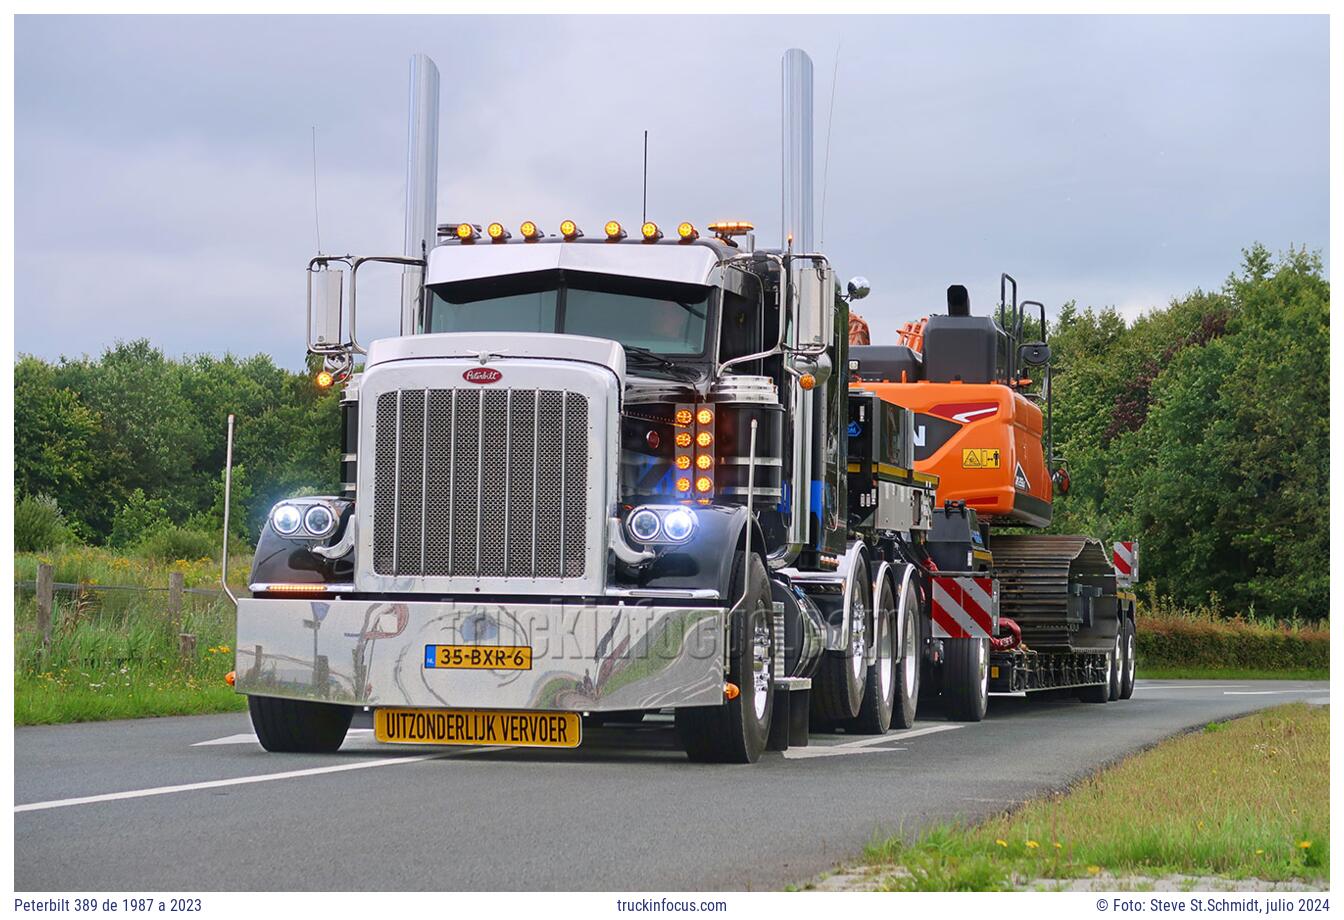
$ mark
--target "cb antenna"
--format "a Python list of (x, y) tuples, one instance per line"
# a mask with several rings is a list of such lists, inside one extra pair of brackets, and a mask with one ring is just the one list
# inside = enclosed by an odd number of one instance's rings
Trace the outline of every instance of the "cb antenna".
[(641, 225), (647, 222), (647, 189), (648, 167), (648, 132), (646, 128), (643, 133), (643, 188), (642, 211)]
[(825, 154), (823, 169), (823, 188), (821, 201), (818, 248), (824, 251), (824, 233), (829, 165), (830, 146), (837, 78), (838, 78), (838, 67), (840, 56), (841, 42), (837, 41), (828, 114)]
[(312, 164), (315, 232), (317, 253), (321, 255), (322, 251), (320, 239), (320, 227), (318, 185), (317, 158), (316, 149), (316, 126), (311, 126), (312, 140)]

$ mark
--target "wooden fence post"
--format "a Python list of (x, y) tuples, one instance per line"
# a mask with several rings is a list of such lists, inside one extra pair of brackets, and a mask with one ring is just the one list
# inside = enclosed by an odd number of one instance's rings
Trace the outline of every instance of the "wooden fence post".
[(47, 650), (51, 644), (54, 606), (53, 569), (50, 564), (43, 563), (38, 565), (36, 581), (37, 627), (40, 634), (43, 652)]
[(181, 621), (181, 613), (184, 591), (184, 574), (178, 570), (169, 573), (168, 602), (168, 612), (169, 622), (173, 630), (177, 631), (180, 627)]
[(178, 637), (179, 641), (179, 654), (184, 664), (189, 663), (194, 658), (196, 649), (196, 635), (187, 633), (179, 633)]

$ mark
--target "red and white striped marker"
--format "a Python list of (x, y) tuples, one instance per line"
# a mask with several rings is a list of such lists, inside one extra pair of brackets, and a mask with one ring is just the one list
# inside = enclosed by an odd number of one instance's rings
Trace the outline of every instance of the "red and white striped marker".
[(932, 580), (931, 616), (933, 636), (941, 638), (991, 638), (997, 628), (998, 614), (998, 583), (991, 577), (968, 577), (934, 576)]
[(1118, 541), (1113, 543), (1113, 564), (1118, 578), (1126, 582), (1132, 582), (1138, 578), (1137, 545), (1135, 541)]

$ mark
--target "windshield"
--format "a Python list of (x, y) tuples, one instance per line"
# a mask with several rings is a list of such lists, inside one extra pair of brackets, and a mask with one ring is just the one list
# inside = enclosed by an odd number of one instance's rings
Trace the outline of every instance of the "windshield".
[(561, 270), (546, 271), (435, 285), (426, 327), (428, 332), (554, 332), (614, 339), (628, 348), (641, 349), (672, 357), (700, 357), (706, 354), (707, 314), (712, 287)]

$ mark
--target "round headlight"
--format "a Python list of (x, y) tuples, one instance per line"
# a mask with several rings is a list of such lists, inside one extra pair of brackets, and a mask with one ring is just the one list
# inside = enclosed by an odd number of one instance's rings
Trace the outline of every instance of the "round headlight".
[(645, 508), (637, 510), (629, 516), (627, 524), (632, 535), (637, 540), (641, 542), (649, 542), (656, 538), (661, 526), (661, 522), (656, 512)]
[(304, 517), (304, 527), (311, 535), (319, 537), (328, 535), (335, 527), (336, 519), (332, 512), (327, 506), (319, 504), (310, 507)]
[(666, 514), (662, 522), (664, 532), (668, 539), (679, 542), (688, 538), (694, 530), (695, 522), (695, 516), (690, 510), (683, 508), (675, 508)]
[(287, 536), (297, 532), (302, 522), (302, 515), (300, 510), (297, 506), (290, 504), (281, 504), (274, 508), (271, 514), (271, 525), (277, 533)]

